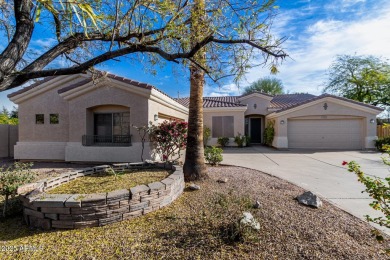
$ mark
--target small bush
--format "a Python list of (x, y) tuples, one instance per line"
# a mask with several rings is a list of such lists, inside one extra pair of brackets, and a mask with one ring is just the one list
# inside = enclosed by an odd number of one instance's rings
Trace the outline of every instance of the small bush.
[(218, 165), (223, 159), (222, 153), (223, 151), (222, 149), (214, 146), (210, 147), (206, 147), (205, 150), (205, 157), (206, 161), (212, 165)]
[(384, 152), (384, 150), (383, 146), (386, 145), (390, 145), (390, 137), (383, 137), (385, 138), (380, 138), (376, 140), (375, 141), (375, 145), (378, 150)]
[(264, 131), (264, 143), (269, 146), (271, 146), (274, 138), (274, 121), (268, 121), (267, 125)]
[(4, 218), (7, 213), (7, 207), (9, 203), (9, 198), (10, 196), (14, 197), (17, 193), (17, 189), (21, 186), (32, 181), (36, 176), (31, 172), (31, 168), (32, 164), (22, 163), (15, 163), (11, 166), (7, 167), (1, 166), (0, 169), (0, 195), (4, 196), (3, 212), (2, 214)]
[(238, 135), (235, 137), (234, 142), (239, 146), (237, 147), (242, 147), (246, 145), (246, 137), (245, 135), (241, 135), (239, 132)]
[(227, 137), (218, 137), (217, 142), (220, 146), (225, 147), (229, 144), (229, 138)]
[(206, 126), (204, 126), (203, 129), (203, 141), (204, 147), (206, 147), (209, 140), (211, 136), (211, 129)]
[(246, 146), (250, 146), (251, 138), (250, 136), (245, 136), (246, 142)]

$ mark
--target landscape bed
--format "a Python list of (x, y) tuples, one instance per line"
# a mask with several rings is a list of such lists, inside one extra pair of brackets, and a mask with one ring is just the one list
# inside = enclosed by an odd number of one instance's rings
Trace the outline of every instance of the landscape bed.
[[(117, 185), (117, 189), (112, 185), (108, 185), (101, 182), (101, 187), (93, 185), (96, 180), (91, 179), (100, 177), (116, 179), (124, 176), (106, 176), (105, 172), (109, 169), (116, 171), (127, 171), (137, 169), (149, 169), (152, 173), (154, 168), (166, 169), (167, 165), (161, 164), (135, 163), (125, 163), (123, 164), (114, 164), (112, 168), (107, 165), (92, 167), (64, 173), (57, 177), (47, 179), (25, 185), (19, 188), (19, 193), (28, 193), (20, 196), (23, 206), (23, 214), (25, 222), (32, 227), (48, 230), (52, 228), (63, 229), (72, 229), (101, 226), (143, 215), (159, 209), (171, 203), (181, 194), (184, 188), (184, 179), (181, 167), (175, 166), (169, 166), (169, 170), (174, 170), (169, 176), (161, 175), (161, 181), (157, 181), (132, 187), (132, 184), (137, 183), (130, 173), (124, 182)], [(64, 193), (64, 191), (72, 191), (72, 187), (77, 191), (99, 191), (99, 193)], [(78, 178), (86, 179), (77, 185)], [(81, 186), (90, 184), (87, 188)], [(68, 184), (76, 182), (74, 186)], [(55, 193), (56, 189), (59, 193)]]
[[(169, 206), (143, 216), (101, 227), (96, 227), (74, 230), (58, 230), (44, 231), (26, 227), (21, 217), (9, 218), (0, 223), (0, 247), (10, 249), (0, 253), (2, 259), (131, 259), (264, 259), (389, 259), (384, 250), (390, 246), (387, 239), (383, 244), (378, 243), (370, 234), (372, 227), (365, 222), (356, 218), (325, 201), (323, 207), (315, 209), (300, 205), (294, 198), (303, 193), (303, 189), (282, 180), (257, 171), (238, 167), (208, 167), (209, 180), (196, 182), (202, 189), (195, 191), (185, 190), (184, 194)], [(233, 199), (227, 204), (215, 203), (222, 197), (242, 198), (247, 202), (260, 201), (261, 209), (248, 209), (260, 223), (261, 227), (254, 240), (231, 242), (221, 233), (221, 229), (228, 219), (222, 204), (229, 211), (237, 205)], [(220, 178), (228, 178), (228, 183), (217, 183)], [(24, 246), (31, 246), (33, 250), (17, 250)]]

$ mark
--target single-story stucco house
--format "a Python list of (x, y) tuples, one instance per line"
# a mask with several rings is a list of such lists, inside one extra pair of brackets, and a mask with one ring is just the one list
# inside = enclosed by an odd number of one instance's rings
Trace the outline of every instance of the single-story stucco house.
[[(167, 119), (187, 120), (189, 98), (172, 98), (153, 86), (107, 73), (94, 80), (90, 74), (48, 77), (7, 96), (19, 106), (19, 137), (14, 153), (15, 159), (32, 160), (83, 161), (108, 162), (140, 161), (141, 141), (136, 130), (132, 125), (143, 126), (151, 122), (157, 124)], [(373, 149), (376, 136), (376, 116), (383, 110), (374, 106), (330, 95), (315, 96), (308, 94), (286, 94), (273, 96), (262, 93), (254, 93), (243, 96), (204, 97), (203, 103), (204, 111), (204, 124), (211, 129), (212, 137), (209, 144), (214, 145), (218, 137), (224, 136), (232, 139), (239, 133), (251, 136), (252, 143), (262, 143), (264, 128), (268, 121), (273, 120), (275, 131), (273, 146), (277, 148), (340, 149)], [(146, 144), (145, 157), (150, 158), (151, 150), (150, 145)]]

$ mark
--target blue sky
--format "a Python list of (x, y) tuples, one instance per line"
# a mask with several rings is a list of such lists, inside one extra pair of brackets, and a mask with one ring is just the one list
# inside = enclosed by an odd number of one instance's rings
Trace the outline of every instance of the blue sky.
[[(284, 47), (290, 57), (279, 67), (280, 73), (275, 76), (283, 81), (286, 91), (293, 92), (307, 92), (319, 95), (327, 78), (326, 72), (336, 55), (343, 54), (374, 55), (390, 60), (390, 0), (350, 0), (312, 1), (308, 0), (296, 1), (280, 0), (276, 3), (279, 7), (279, 13), (273, 23), (273, 33), (280, 37), (287, 37)], [(188, 74), (175, 64), (168, 64), (161, 68), (157, 68), (157, 75), (153, 75), (144, 69), (143, 65), (137, 62), (130, 62), (125, 57), (117, 61), (109, 61), (97, 68), (136, 80), (154, 85), (171, 96), (177, 97), (179, 91), (181, 96), (189, 96), (189, 83)], [(205, 96), (232, 95), (239, 95), (243, 87), (262, 77), (270, 75), (267, 67), (255, 67), (249, 71), (239, 89), (234, 83), (227, 83), (221, 86), (208, 84), (205, 88)], [(32, 44), (37, 48), (41, 46), (49, 46), (54, 43), (53, 39), (47, 37), (43, 29), (35, 33)], [(13, 103), (5, 96), (15, 90), (0, 92), (0, 107), (12, 108)]]

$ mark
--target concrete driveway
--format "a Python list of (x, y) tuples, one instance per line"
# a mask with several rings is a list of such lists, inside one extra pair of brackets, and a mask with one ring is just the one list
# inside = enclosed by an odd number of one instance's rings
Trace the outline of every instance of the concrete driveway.
[[(372, 209), (368, 204), (372, 201), (366, 193), (361, 193), (366, 187), (357, 181), (356, 175), (347, 171), (345, 166), (342, 166), (342, 161), (355, 161), (360, 164), (363, 171), (367, 174), (383, 178), (387, 177), (390, 173), (389, 168), (384, 165), (381, 159), (382, 154), (377, 152), (369, 151), (321, 151), (297, 150), (281, 151), (261, 146), (254, 146), (245, 148), (228, 148), (224, 150), (223, 159), (223, 164), (236, 165), (258, 170), (278, 177), (284, 179), (305, 189), (310, 190), (325, 198), (343, 209), (359, 218), (364, 219), (364, 215), (377, 216), (381, 216), (381, 213)], [(390, 235), (390, 231), (381, 229)]]

